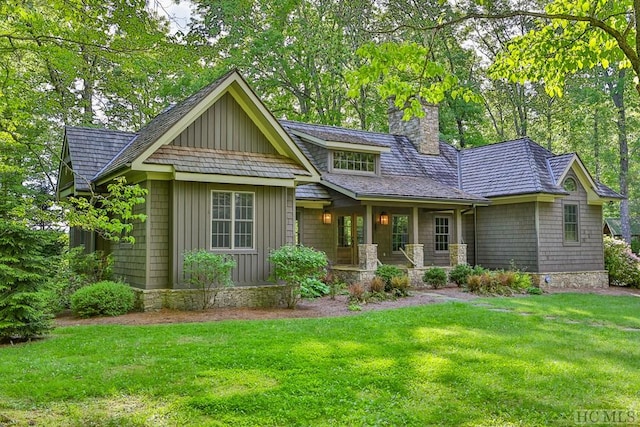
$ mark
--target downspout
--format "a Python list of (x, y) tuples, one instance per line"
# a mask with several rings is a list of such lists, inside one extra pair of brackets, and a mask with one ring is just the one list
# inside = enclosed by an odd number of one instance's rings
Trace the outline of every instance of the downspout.
[(477, 207), (474, 203), (473, 207), (474, 213), (474, 266), (477, 265), (477, 252), (478, 248), (477, 229)]

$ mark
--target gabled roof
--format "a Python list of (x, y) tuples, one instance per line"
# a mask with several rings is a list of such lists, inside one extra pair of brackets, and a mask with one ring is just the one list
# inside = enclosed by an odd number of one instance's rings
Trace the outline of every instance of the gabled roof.
[[(605, 224), (609, 229), (611, 235), (616, 236), (622, 236), (621, 218), (605, 218)], [(640, 235), (640, 218), (630, 218), (631, 235), (636, 236)]]
[(76, 191), (88, 191), (90, 188), (90, 183), (95, 175), (113, 158), (136, 137), (135, 133), (117, 131), (104, 129), (86, 128), (67, 126), (65, 129), (65, 144), (67, 144), (71, 166), (75, 174), (74, 178)]

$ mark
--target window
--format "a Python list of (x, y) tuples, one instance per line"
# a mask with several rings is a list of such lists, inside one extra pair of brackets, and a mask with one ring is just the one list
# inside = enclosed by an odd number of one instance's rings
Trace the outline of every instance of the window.
[(449, 241), (449, 218), (443, 217), (435, 217), (435, 251), (448, 251)]
[(365, 153), (342, 151), (335, 151), (333, 154), (333, 169), (367, 172), (375, 173), (375, 155), (371, 153)]
[(212, 216), (211, 249), (253, 249), (254, 223), (254, 194), (243, 192), (226, 192), (212, 191)]
[(564, 182), (563, 186), (564, 190), (568, 191), (569, 192), (573, 192), (577, 190), (577, 186), (576, 182), (573, 178), (569, 177)]
[(408, 241), (408, 227), (409, 219), (407, 215), (392, 215), (392, 252), (398, 252), (402, 249), (404, 249)]
[(578, 232), (579, 228), (578, 219), (578, 205), (572, 204), (564, 204), (564, 242), (575, 243), (579, 242), (579, 236)]

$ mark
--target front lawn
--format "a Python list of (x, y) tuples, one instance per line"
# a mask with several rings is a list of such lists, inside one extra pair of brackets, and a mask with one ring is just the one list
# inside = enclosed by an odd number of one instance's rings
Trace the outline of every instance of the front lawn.
[(141, 326), (86, 326), (58, 328), (49, 339), (24, 345), (0, 347), (0, 425), (25, 425), (32, 420), (38, 425), (149, 425), (248, 425), (394, 425), (572, 425), (577, 410), (603, 410), (620, 409), (640, 414), (640, 298), (571, 294), (517, 298), (486, 299), (366, 313), (353, 317)]

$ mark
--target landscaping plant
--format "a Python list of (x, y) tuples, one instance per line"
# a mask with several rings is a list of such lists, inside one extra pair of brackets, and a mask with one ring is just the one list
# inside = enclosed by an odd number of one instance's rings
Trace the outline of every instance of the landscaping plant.
[(403, 272), (399, 267), (392, 265), (388, 265), (384, 264), (377, 267), (375, 274), (375, 276), (380, 277), (384, 281), (385, 285), (385, 291), (389, 293), (392, 289), (391, 279), (394, 277), (399, 277), (405, 274)]
[(46, 277), (53, 269), (53, 264), (57, 259), (60, 249), (56, 243), (57, 234), (45, 231), (35, 231), (18, 222), (0, 220), (0, 342), (4, 341), (23, 340), (46, 334), (52, 328), (51, 315), (45, 304)]
[(426, 270), (423, 275), (422, 279), (424, 283), (431, 286), (435, 289), (445, 286), (447, 283), (447, 273), (443, 268), (439, 267), (433, 267)]
[(403, 297), (409, 295), (409, 291), (410, 283), (408, 275), (398, 276), (392, 277), (391, 282), (392, 292), (394, 296)]
[(301, 297), (307, 299), (312, 299), (321, 297), (327, 295), (331, 292), (331, 288), (326, 284), (320, 280), (315, 278), (307, 278), (300, 283), (300, 289)]
[(449, 273), (449, 281), (456, 284), (460, 287), (466, 285), (468, 277), (475, 271), (469, 264), (463, 263), (464, 264), (459, 264), (452, 268)]
[(495, 271), (486, 271), (480, 274), (473, 274), (469, 276), (467, 283), (467, 289), (471, 292), (484, 295), (511, 295), (515, 293), (522, 293), (527, 292), (532, 286), (531, 278), (528, 274), (518, 271), (510, 271), (499, 270)]
[(233, 286), (231, 272), (237, 265), (234, 258), (226, 254), (217, 254), (211, 253), (205, 250), (194, 250), (185, 252), (184, 257), (183, 270), (187, 283), (193, 288), (201, 291), (201, 309), (205, 310), (214, 306), (216, 302), (217, 296), (221, 289)]
[(135, 297), (134, 292), (129, 286), (123, 283), (108, 281), (103, 281), (82, 288), (75, 292), (71, 298), (71, 308), (74, 314), (80, 317), (109, 316), (116, 316), (125, 314), (133, 309)]
[(326, 274), (326, 270), (328, 263), (327, 258), (325, 253), (305, 246), (285, 245), (276, 250), (272, 250), (269, 256), (269, 260), (274, 266), (272, 275), (272, 279), (280, 281), (291, 288), (287, 295), (286, 307), (294, 309), (302, 296), (301, 287), (305, 281), (310, 279), (321, 280)]
[(604, 255), (605, 267), (608, 271), (610, 283), (617, 286), (621, 286), (640, 287), (640, 257), (633, 253), (629, 245), (625, 242), (608, 236), (604, 236)]

